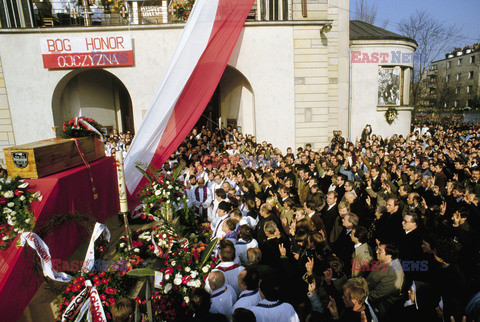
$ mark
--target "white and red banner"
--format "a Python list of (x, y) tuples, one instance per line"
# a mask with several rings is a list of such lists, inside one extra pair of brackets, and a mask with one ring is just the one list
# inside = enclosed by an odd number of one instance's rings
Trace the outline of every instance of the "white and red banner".
[(41, 39), (41, 49), (44, 67), (50, 69), (68, 69), (94, 67), (110, 67), (133, 66), (134, 62), (133, 57), (133, 53), (132, 40), (130, 35), (116, 35), (114, 36), (97, 36), (75, 37), (48, 37)]
[(23, 232), (20, 237), (20, 245), (24, 248), (26, 242), (32, 248), (36, 251), (41, 260), (41, 264), (43, 271), (44, 275), (47, 276), (53, 280), (61, 282), (68, 282), (73, 279), (71, 275), (61, 272), (56, 272), (53, 268), (52, 261), (48, 247), (45, 243), (37, 234), (30, 232)]
[(214, 92), (218, 84), (239, 36), (246, 18), (255, 0), (197, 0), (186, 24), (180, 41), (161, 83), (127, 154), (125, 162), (125, 175), (127, 188), (130, 196), (134, 196), (145, 184), (146, 180), (135, 166), (160, 168), (163, 164), (181, 143), (191, 130), (200, 117)]

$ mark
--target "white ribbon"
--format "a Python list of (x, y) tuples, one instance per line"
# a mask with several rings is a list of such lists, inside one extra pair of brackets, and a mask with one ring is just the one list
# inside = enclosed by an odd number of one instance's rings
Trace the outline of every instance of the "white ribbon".
[(86, 129), (99, 135), (102, 141), (104, 139), (102, 134), (94, 127), (89, 123), (82, 118), (78, 118), (75, 123), (81, 123)]
[(90, 282), (90, 286), (86, 286), (70, 303), (62, 315), (62, 322), (73, 321), (75, 318), (75, 321), (80, 321), (88, 308), (90, 302), (89, 297), (91, 286)]
[(53, 269), (52, 262), (48, 246), (45, 243), (37, 234), (30, 232), (23, 232), (20, 237), (21, 246), (24, 247), (25, 243), (27, 242), (29, 246), (35, 249), (42, 262), (41, 263), (44, 275), (47, 276), (53, 280), (61, 282), (68, 282), (72, 280), (72, 276), (62, 272), (57, 272)]
[[(107, 322), (106, 316), (103, 308), (101, 300), (99, 296), (98, 291), (94, 285), (91, 289), (90, 294), (90, 311), (92, 315), (93, 319), (94, 322)], [(91, 286), (91, 281), (86, 281), (86, 286), (88, 282)]]
[(74, 299), (68, 306), (62, 316), (62, 322), (75, 321), (81, 321), (83, 317), (90, 306), (90, 312), (94, 322), (107, 322), (106, 316), (99, 296), (98, 291), (95, 286), (94, 287), (89, 279), (85, 283), (85, 287), (80, 294), (77, 295)]
[(96, 239), (101, 236), (101, 234), (105, 231), (107, 241), (110, 241), (110, 232), (108, 228), (103, 224), (101, 224), (97, 222), (95, 225), (94, 230), (92, 234), (85, 258), (81, 270), (83, 272), (88, 272), (94, 267), (95, 259), (94, 248)]

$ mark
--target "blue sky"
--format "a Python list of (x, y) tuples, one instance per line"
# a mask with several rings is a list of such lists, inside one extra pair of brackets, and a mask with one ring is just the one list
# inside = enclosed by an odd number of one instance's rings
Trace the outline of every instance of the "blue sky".
[[(480, 42), (480, 20), (478, 15), (480, 14), (480, 0), (459, 0), (455, 1), (447, 0), (367, 0), (371, 3), (376, 3), (377, 9), (377, 16), (375, 25), (382, 26), (385, 20), (390, 21), (385, 29), (395, 32), (399, 32), (397, 28), (401, 20), (407, 18), (417, 10), (424, 10), (434, 16), (438, 21), (447, 25), (455, 24), (461, 28), (460, 39), (452, 39), (452, 46), (462, 47), (467, 44), (472, 45), (473, 43)], [(350, 3), (351, 19), (355, 10), (357, 0), (351, 0)], [(448, 48), (449, 50), (454, 48)]]

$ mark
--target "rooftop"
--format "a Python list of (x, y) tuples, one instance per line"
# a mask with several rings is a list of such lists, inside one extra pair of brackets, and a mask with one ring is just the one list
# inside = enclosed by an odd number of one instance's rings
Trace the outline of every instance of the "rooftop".
[(401, 40), (411, 42), (418, 44), (414, 39), (394, 33), (390, 31), (384, 29), (362, 21), (354, 20), (350, 20), (350, 40)]

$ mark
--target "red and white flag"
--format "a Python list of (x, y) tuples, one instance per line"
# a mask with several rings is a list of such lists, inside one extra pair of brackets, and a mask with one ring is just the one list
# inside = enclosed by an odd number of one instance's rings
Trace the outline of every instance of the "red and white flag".
[(140, 127), (137, 132), (125, 159), (125, 176), (127, 188), (130, 196), (134, 196), (145, 185), (146, 180), (143, 176), (134, 166), (138, 165), (143, 168), (150, 165), (158, 169), (182, 142), (199, 119), (215, 90), (218, 84), (239, 36), (246, 18), (252, 7), (254, 0), (197, 0), (186, 24), (178, 46), (168, 67), (161, 83)]

